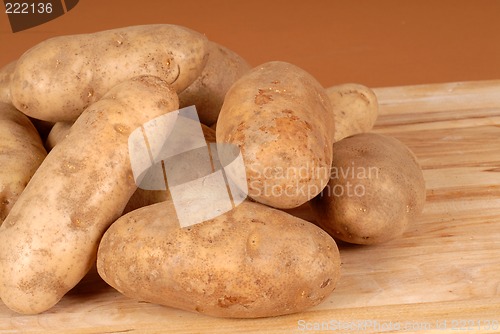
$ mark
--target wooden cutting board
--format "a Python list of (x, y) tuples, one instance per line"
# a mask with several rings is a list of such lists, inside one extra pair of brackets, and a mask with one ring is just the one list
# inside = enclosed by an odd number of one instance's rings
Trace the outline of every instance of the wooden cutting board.
[[(93, 333), (129, 332), (216, 333), (254, 332), (265, 333), (313, 333), (318, 326), (332, 333), (344, 333), (353, 328), (366, 333), (401, 330), (406, 332), (435, 333), (452, 332), (483, 333), (500, 332), (500, 85), (500, 81), (455, 83), (375, 89), (382, 109), (374, 131), (396, 137), (408, 145), (416, 154), (423, 168), (427, 186), (427, 202), (422, 216), (401, 239), (382, 245), (370, 247), (339, 245), (342, 258), (342, 277), (334, 293), (320, 305), (303, 313), (280, 317), (248, 320), (218, 319), (127, 299), (106, 285), (98, 276), (94, 270), (55, 307), (43, 314), (32, 316), (17, 315), (0, 303), (0, 332)], [(306, 207), (297, 213), (303, 217), (309, 215)]]

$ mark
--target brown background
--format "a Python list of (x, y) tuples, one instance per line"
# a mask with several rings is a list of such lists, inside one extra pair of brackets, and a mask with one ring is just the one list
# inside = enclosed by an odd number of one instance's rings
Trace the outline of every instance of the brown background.
[(85, 33), (135, 24), (167, 23), (183, 25), (206, 34), (208, 38), (233, 49), (254, 65), (271, 60), (282, 60), (294, 63), (312, 73), (326, 86), (347, 82), (358, 82), (372, 87), (474, 80), (500, 79), (500, 1), (496, 0), (330, 0), (303, 1), (293, 0), (246, 1), (226, 0), (178, 0), (174, 1), (146, 0), (139, 1), (123, 0), (82, 0), (75, 8), (63, 16), (45, 24), (22, 32), (12, 33), (3, 6), (0, 15), (0, 67), (18, 57), (31, 46), (49, 37), (64, 34)]

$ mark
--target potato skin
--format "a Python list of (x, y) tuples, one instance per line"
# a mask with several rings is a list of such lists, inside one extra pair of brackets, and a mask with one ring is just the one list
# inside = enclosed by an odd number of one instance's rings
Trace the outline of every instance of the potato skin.
[(73, 124), (73, 122), (56, 122), (48, 134), (47, 138), (45, 142), (45, 147), (48, 152), (49, 152), (54, 148), (56, 144), (60, 142), (66, 138)]
[(318, 194), (328, 182), (332, 156), (334, 121), (330, 101), (323, 88), (310, 74), (291, 64), (276, 61), (263, 64), (253, 69), (237, 81), (227, 93), (217, 124), (217, 143), (230, 143), (240, 147), (245, 164), (249, 195), (253, 199), (261, 203), (277, 208), (291, 208), (300, 206)]
[(12, 61), (0, 69), (0, 102), (5, 103), (11, 104), (12, 103), (10, 90), (10, 84), (13, 73), (16, 65), (16, 61)]
[[(138, 188), (134, 193), (128, 202), (123, 212), (123, 214), (130, 212), (139, 208), (164, 201), (170, 198), (170, 192), (168, 190), (147, 190)], [(52, 128), (46, 140), (45, 146), (48, 151), (52, 150), (53, 147), (66, 138), (73, 124), (72, 122), (57, 122)], [(215, 130), (214, 130), (201, 123), (201, 127), (207, 142), (215, 143)]]
[(335, 129), (334, 140), (335, 142), (355, 134), (368, 132), (372, 129), (378, 116), (378, 101), (376, 95), (370, 88), (360, 84), (352, 83), (347, 83), (326, 88), (326, 92), (331, 101), (335, 119)]
[(47, 154), (43, 146), (39, 135), (34, 126), (27, 117), (11, 105), (0, 102), (0, 207), (0, 226), (4, 220), (30, 180), (46, 156)]
[(4, 303), (18, 313), (33, 314), (45, 311), (58, 302), (63, 295), (76, 285), (94, 263), (99, 240), (109, 225), (120, 216), (126, 204), (136, 187), (131, 168), (128, 146), (129, 134), (145, 122), (178, 108), (178, 100), (174, 91), (165, 82), (156, 77), (142, 76), (124, 82), (116, 86), (85, 111), (74, 124), (67, 138), (54, 147), (37, 171), (0, 228), (0, 295)]
[(338, 249), (333, 239), (322, 230), (310, 223), (277, 210), (256, 203), (244, 202), (232, 210), (214, 219), (185, 228), (180, 229), (171, 200), (134, 211), (118, 219), (104, 235), (98, 250), (97, 269), (102, 278), (127, 297), (218, 317), (235, 318), (253, 318), (273, 316), (298, 312), (318, 304), (332, 293), (339, 277), (340, 261)]
[(209, 126), (216, 123), (225, 95), (233, 83), (251, 69), (250, 65), (240, 56), (231, 50), (214, 42), (209, 41), (208, 61), (200, 76), (187, 88), (179, 94), (180, 107), (185, 107), (195, 105), (201, 122)]
[(362, 244), (377, 244), (389, 241), (401, 235), (407, 227), (422, 211), (426, 196), (425, 183), (421, 169), (414, 154), (400, 141), (392, 137), (371, 133), (354, 135), (341, 140), (333, 145), (335, 153), (332, 165), (332, 176), (327, 186), (320, 195), (311, 201), (311, 206), (315, 212), (318, 225), (335, 238), (351, 243)]
[(11, 83), (12, 103), (24, 113), (35, 118), (54, 122), (63, 121), (74, 121), (88, 105), (96, 101), (111, 88), (122, 81), (141, 75), (150, 75), (157, 76), (171, 84), (175, 91), (181, 91), (191, 84), (200, 74), (204, 67), (207, 59), (207, 40), (205, 36), (186, 28), (174, 25), (159, 24), (126, 27), (89, 34), (62, 36), (49, 39), (33, 47), (19, 58)]

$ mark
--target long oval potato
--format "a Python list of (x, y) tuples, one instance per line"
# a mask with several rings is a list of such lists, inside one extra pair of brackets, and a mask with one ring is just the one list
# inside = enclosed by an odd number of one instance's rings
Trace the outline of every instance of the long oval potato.
[(298, 312), (318, 304), (331, 294), (340, 276), (340, 255), (334, 240), (324, 231), (312, 224), (281, 211), (256, 203), (244, 202), (232, 210), (210, 220), (185, 228), (179, 227), (173, 202), (167, 201), (136, 210), (118, 219), (107, 231), (101, 241), (98, 252), (97, 267), (99, 273), (106, 282), (127, 296), (136, 299), (218, 317), (253, 318), (274, 316)]
[(337, 142), (349, 136), (370, 131), (373, 127), (378, 117), (378, 101), (376, 95), (370, 88), (360, 84), (352, 83), (347, 83), (326, 88), (326, 92), (330, 99), (335, 119), (335, 128), (334, 141)]
[(16, 65), (16, 61), (12, 61), (0, 69), (0, 102), (11, 104), (12, 102), (10, 90), (10, 84), (14, 70)]
[(117, 85), (84, 112), (74, 124), (67, 138), (54, 147), (37, 171), (0, 228), (0, 295), (4, 303), (14, 311), (27, 314), (39, 313), (49, 309), (61, 299), (63, 295), (76, 285), (94, 263), (99, 240), (109, 225), (119, 217), (136, 187), (131, 167), (128, 145), (129, 134), (148, 121), (178, 108), (178, 97), (166, 82), (156, 77), (141, 76)]
[(192, 84), (179, 94), (180, 107), (185, 107), (195, 105), (197, 109), (200, 121), (209, 126), (216, 123), (225, 95), (233, 83), (244, 74), (249, 71), (251, 67), (244, 59), (234, 52), (216, 43), (209, 41), (209, 52), (207, 64), (199, 77)]
[(25, 188), (29, 181), (44, 159), (47, 155), (39, 135), (34, 126), (26, 116), (9, 104), (0, 103), (0, 226), (11, 210), (11, 209)]
[(155, 75), (168, 82), (176, 92), (180, 92), (190, 85), (201, 73), (207, 61), (207, 40), (204, 35), (183, 27), (174, 25), (159, 24), (127, 27), (88, 34), (63, 36), (52, 38), (40, 43), (29, 50), (19, 58), (11, 83), (12, 103), (21, 111), (31, 117), (54, 122), (63, 121), (74, 121), (88, 105), (96, 101), (112, 87), (123, 81), (139, 75)]
[(334, 129), (334, 120), (330, 101), (323, 88), (309, 73), (291, 64), (277, 61), (264, 64), (253, 69), (237, 81), (227, 93), (217, 124), (217, 143), (230, 143), (240, 147), (245, 163), (248, 191), (248, 196), (261, 203), (282, 209), (297, 207), (316, 196), (328, 182), (332, 157), (332, 149)]

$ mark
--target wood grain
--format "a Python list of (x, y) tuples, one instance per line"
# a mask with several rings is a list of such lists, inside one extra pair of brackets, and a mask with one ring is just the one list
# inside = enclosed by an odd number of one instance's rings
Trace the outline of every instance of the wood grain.
[[(16, 314), (0, 304), (0, 332), (91, 333), (156, 332), (189, 333), (285, 333), (318, 332), (313, 330), (305, 331), (303, 326), (326, 325), (330, 332), (348, 332), (335, 329), (334, 324), (360, 324), (365, 326), (363, 333), (375, 333), (399, 325), (407, 332), (433, 333), (454, 332), (482, 333), (500, 332), (500, 81), (487, 81), (386, 88), (375, 89), (382, 109), (374, 131), (396, 137), (409, 146), (416, 154), (423, 168), (427, 187), (427, 203), (421, 218), (407, 230), (403, 238), (383, 245), (366, 247), (340, 244), (343, 265), (341, 279), (335, 292), (320, 305), (303, 313), (280, 317), (250, 320), (218, 319), (131, 300), (121, 295), (105, 284), (94, 270), (53, 309), (41, 315), (25, 316)], [(306, 206), (296, 214), (311, 217)], [(488, 321), (495, 321), (496, 327), (487, 329)]]

